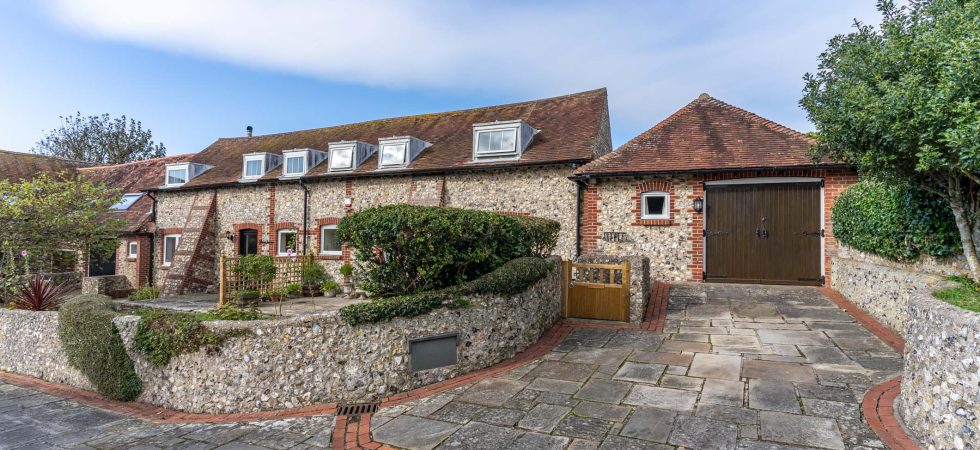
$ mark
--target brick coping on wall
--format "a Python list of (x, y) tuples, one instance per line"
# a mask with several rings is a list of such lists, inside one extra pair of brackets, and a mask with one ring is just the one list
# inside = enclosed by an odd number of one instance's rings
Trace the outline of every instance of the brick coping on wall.
[[(159, 423), (230, 423), (336, 414), (339, 406), (333, 403), (281, 410), (231, 414), (214, 414), (188, 413), (147, 404), (113, 401), (95, 392), (7, 372), (0, 372), (0, 381), (68, 399), (89, 406)], [(539, 341), (518, 355), (493, 366), (437, 383), (387, 397), (380, 402), (380, 407), (388, 407), (427, 397), (460, 386), (493, 377), (526, 364), (548, 353), (575, 329), (584, 328), (627, 330), (640, 330), (662, 333), (666, 317), (669, 288), (667, 283), (655, 282), (643, 321), (640, 325), (620, 325), (572, 320), (562, 320), (545, 333)], [(872, 429), (891, 449), (918, 449), (918, 445), (903, 429), (894, 414), (894, 399), (898, 394), (901, 380), (900, 376), (873, 387), (862, 400), (862, 411)], [(392, 447), (373, 441), (370, 432), (371, 413), (354, 416), (340, 416), (336, 418), (332, 441), (333, 449), (387, 449)], [(832, 289), (819, 288), (829, 299), (847, 312), (859, 323), (900, 353), (904, 351), (904, 340)]]

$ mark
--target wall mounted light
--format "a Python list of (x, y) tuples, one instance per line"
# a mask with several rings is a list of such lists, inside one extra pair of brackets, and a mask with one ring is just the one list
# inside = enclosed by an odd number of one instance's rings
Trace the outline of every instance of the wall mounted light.
[(695, 212), (700, 213), (703, 211), (704, 204), (704, 200), (700, 197), (698, 197), (694, 199), (693, 203), (693, 207)]
[(229, 240), (230, 241), (234, 241), (234, 234), (230, 231), (226, 231), (225, 234), (225, 238)]

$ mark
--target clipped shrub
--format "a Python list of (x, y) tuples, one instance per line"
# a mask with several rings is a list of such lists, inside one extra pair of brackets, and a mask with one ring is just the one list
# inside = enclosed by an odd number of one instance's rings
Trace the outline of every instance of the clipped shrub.
[(400, 296), (376, 299), (366, 302), (346, 306), (340, 309), (339, 314), (349, 325), (355, 325), (380, 322), (390, 320), (399, 317), (409, 317), (421, 315), (442, 307), (453, 309), (469, 306), (469, 301), (457, 294), (453, 293), (440, 291), (441, 292), (429, 292)]
[(302, 290), (302, 285), (298, 283), (292, 283), (287, 285), (286, 284), (285, 290), (286, 288), (286, 293), (289, 295), (295, 295), (299, 294)]
[(453, 208), (404, 205), (390, 205), (365, 210), (344, 218), (338, 226), (337, 237), (355, 249), (355, 255), (359, 262), (359, 273), (367, 279), (360, 287), (370, 292), (385, 295), (398, 295), (435, 290), (477, 278), (515, 258), (550, 254), (557, 240), (559, 223), (545, 219), (511, 216), (482, 211)]
[[(192, 314), (184, 313), (160, 311), (150, 311), (144, 314), (137, 327), (134, 337), (134, 348), (141, 353), (153, 364), (159, 366), (166, 366), (171, 359), (185, 353), (191, 353), (203, 348), (210, 352), (217, 351), (226, 339), (239, 333), (217, 333), (204, 326), (201, 318)], [(216, 311), (211, 313), (227, 317), (247, 314), (250, 318), (253, 313), (246, 313), (236, 308)]]
[(310, 259), (304, 262), (302, 266), (302, 285), (309, 287), (317, 287), (322, 283), (331, 279), (331, 278), (326, 272), (323, 266), (310, 258)]
[(870, 180), (863, 180), (844, 191), (837, 199), (832, 213), (834, 234), (841, 243), (859, 250), (876, 254), (889, 259), (908, 262), (917, 260), (922, 254), (940, 257), (952, 255), (960, 250), (960, 242), (952, 212), (942, 199), (933, 194), (908, 187)]
[(117, 315), (109, 298), (101, 295), (81, 295), (67, 302), (60, 308), (59, 323), (59, 334), (69, 365), (79, 370), (95, 387), (101, 393), (112, 399), (122, 401), (133, 401), (142, 391), (142, 384), (127, 353), (122, 340), (112, 320)]
[(555, 263), (538, 257), (522, 257), (510, 261), (493, 271), (481, 277), (466, 283), (457, 288), (456, 291), (462, 294), (516, 295), (522, 293), (532, 285), (546, 276), (549, 272), (555, 268)]
[(134, 301), (147, 300), (151, 300), (159, 298), (160, 294), (160, 289), (155, 287), (149, 286), (141, 286), (129, 295), (129, 299)]

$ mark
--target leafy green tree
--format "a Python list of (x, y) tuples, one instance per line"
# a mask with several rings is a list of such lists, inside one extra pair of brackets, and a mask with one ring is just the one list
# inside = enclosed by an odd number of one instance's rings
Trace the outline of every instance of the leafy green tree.
[(124, 115), (118, 118), (111, 118), (107, 113), (100, 116), (82, 116), (79, 111), (73, 116), (61, 116), (62, 126), (46, 134), (32, 149), (33, 153), (101, 164), (116, 164), (165, 156), (166, 149), (163, 143), (154, 143), (150, 129), (144, 130), (140, 121), (129, 119)]
[(0, 180), (0, 290), (8, 289), (21, 281), (26, 274), (50, 272), (55, 258), (63, 249), (87, 250), (97, 252), (113, 251), (118, 245), (116, 238), (123, 222), (106, 216), (111, 207), (121, 199), (121, 193), (102, 184), (95, 184), (87, 180), (64, 175), (56, 179), (42, 174), (32, 180), (14, 183), (8, 180)]
[(980, 2), (959, 0), (912, 0), (908, 5), (900, 7), (890, 0), (880, 0), (878, 6), (884, 21), (876, 28), (856, 21), (854, 32), (832, 38), (825, 52), (820, 55), (818, 72), (805, 74), (806, 85), (801, 103), (818, 130), (815, 157), (829, 156), (857, 166), (863, 175), (894, 183), (907, 183), (940, 196), (952, 210), (962, 247), (974, 279), (980, 281), (980, 265), (974, 240), (980, 203)]

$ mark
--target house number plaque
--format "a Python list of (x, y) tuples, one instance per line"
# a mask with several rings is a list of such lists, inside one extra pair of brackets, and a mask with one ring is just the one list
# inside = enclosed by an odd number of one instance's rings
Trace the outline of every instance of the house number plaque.
[(602, 239), (609, 242), (629, 242), (629, 238), (626, 232), (603, 232)]

